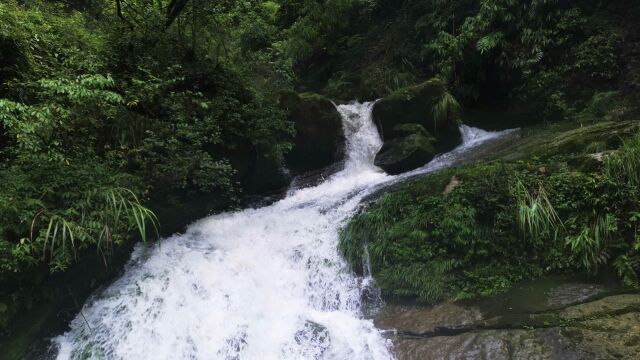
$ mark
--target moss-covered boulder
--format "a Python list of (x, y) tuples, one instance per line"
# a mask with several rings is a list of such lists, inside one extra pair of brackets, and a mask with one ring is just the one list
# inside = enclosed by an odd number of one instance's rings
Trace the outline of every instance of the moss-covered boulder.
[(432, 79), (418, 85), (398, 90), (378, 101), (373, 108), (373, 119), (382, 137), (386, 141), (399, 136), (394, 130), (398, 124), (416, 123), (421, 125), (437, 140), (436, 147), (438, 151), (446, 151), (461, 143), (461, 137), (458, 130), (460, 119), (458, 105), (454, 98), (447, 92), (446, 85), (441, 79)]
[(320, 169), (343, 159), (345, 140), (342, 125), (342, 119), (334, 104), (327, 98), (317, 94), (309, 93), (298, 94), (293, 92), (286, 92), (279, 95), (279, 104), (287, 113), (288, 119), (295, 124), (296, 134), (293, 148), (285, 157), (287, 165), (290, 169), (297, 173)]
[(436, 149), (434, 145), (436, 141), (424, 128), (421, 124), (402, 124), (395, 126), (392, 130), (398, 135), (392, 139), (385, 142), (375, 158), (375, 165), (381, 168), (390, 174), (397, 174), (417, 168), (429, 162), (436, 155)]

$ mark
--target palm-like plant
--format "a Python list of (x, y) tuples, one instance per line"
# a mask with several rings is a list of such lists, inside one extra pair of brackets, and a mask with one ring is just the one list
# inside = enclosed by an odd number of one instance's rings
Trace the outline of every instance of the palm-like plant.
[[(121, 243), (131, 230), (136, 230), (143, 242), (147, 242), (150, 224), (157, 237), (159, 233), (158, 219), (155, 214), (142, 204), (134, 192), (125, 188), (110, 188), (108, 189), (97, 189), (87, 192), (84, 200), (78, 205), (78, 209), (71, 209), (66, 212), (49, 214), (44, 210), (38, 213), (32, 222), (31, 235), (29, 242), (41, 250), (43, 262), (48, 258), (54, 270), (62, 270), (75, 258), (78, 250), (94, 245), (106, 264), (106, 254), (110, 253), (114, 243)], [(42, 228), (38, 229), (40, 218), (45, 220), (46, 225)]]
[(518, 210), (518, 221), (521, 232), (526, 237), (528, 234), (534, 241), (539, 241), (546, 236), (552, 236), (556, 238), (559, 230), (563, 227), (563, 223), (553, 206), (544, 187), (540, 183), (535, 194), (531, 193), (520, 180), (516, 180), (515, 185), (515, 194), (517, 198)]

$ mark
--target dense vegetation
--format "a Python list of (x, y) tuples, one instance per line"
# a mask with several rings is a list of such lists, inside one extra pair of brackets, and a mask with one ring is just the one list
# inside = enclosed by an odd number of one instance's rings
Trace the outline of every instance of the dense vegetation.
[[(497, 161), (451, 169), (420, 179), (384, 196), (352, 221), (342, 234), (341, 248), (356, 269), (361, 268), (367, 247), (372, 270), (383, 292), (391, 296), (414, 297), (423, 302), (431, 303), (449, 299), (494, 295), (523, 280), (554, 274), (579, 273), (596, 274), (603, 271), (615, 271), (627, 286), (640, 288), (640, 190), (638, 186), (640, 157), (640, 133), (633, 123), (622, 125), (604, 123), (591, 126), (595, 129), (572, 131), (562, 146), (554, 145), (541, 156), (529, 156), (519, 161)], [(611, 134), (608, 130), (622, 126), (628, 139), (621, 143), (621, 137)], [(594, 148), (607, 153), (590, 154)]]
[[(248, 194), (261, 195), (285, 188), (289, 180), (283, 166), (301, 173), (339, 160), (336, 150), (343, 145), (335, 114), (322, 115), (321, 135), (295, 122), (311, 109), (332, 110), (326, 97), (292, 93), (313, 91), (338, 101), (378, 98), (434, 78), (444, 95), (440, 117), (458, 119), (461, 104), (463, 120), (504, 128), (546, 120), (570, 120), (573, 124), (632, 119), (638, 104), (633, 95), (640, 85), (640, 6), (625, 1), (493, 0), (213, 0), (3, 0), (0, 4), (0, 186), (0, 335), (14, 317), (43, 299), (52, 274), (73, 273), (77, 263), (89, 258), (107, 266), (112, 253), (133, 239), (147, 241), (209, 213), (237, 207)], [(601, 169), (578, 173), (565, 168), (542, 174), (536, 169), (550, 160), (535, 158), (519, 164), (490, 164), (443, 173), (387, 197), (355, 221), (346, 234), (365, 232), (382, 288), (394, 294), (417, 296), (426, 301), (490, 292), (527, 275), (580, 267), (590, 271), (612, 263), (629, 284), (637, 283), (637, 210), (637, 139), (625, 144)], [(440, 195), (442, 185), (455, 173), (464, 183), (446, 197)], [(351, 260), (358, 263), (363, 240), (354, 238), (357, 244), (346, 248)], [(435, 148), (428, 146), (418, 160), (433, 157)], [(307, 161), (310, 153), (317, 157), (317, 163)], [(420, 147), (432, 139), (424, 134)], [(608, 148), (594, 141), (591, 148)], [(528, 266), (514, 265), (517, 258)]]
[(276, 49), (258, 50), (255, 36), (269, 36), (265, 32), (253, 33), (251, 26), (273, 22), (275, 4), (262, 2), (217, 2), (193, 1), (179, 10), (173, 2), (129, 1), (38, 1), (21, 4), (11, 0), (0, 3), (0, 182), (0, 282), (1, 286), (0, 327), (6, 325), (7, 314), (15, 314), (33, 295), (34, 274), (50, 269), (54, 272), (68, 269), (77, 259), (96, 252), (106, 266), (110, 253), (136, 233), (144, 240), (159, 233), (159, 219), (164, 231), (175, 231), (177, 225), (206, 214), (236, 205), (242, 193), (270, 190), (252, 172), (251, 164), (261, 161), (279, 164), (290, 143), (294, 130), (275, 102), (276, 90), (290, 88), (290, 74), (269, 58)]
[[(620, 87), (638, 87), (640, 78), (637, 61), (631, 55), (637, 52), (639, 7), (627, 1), (489, 0), (458, 0), (452, 1), (430, 0), (413, 1), (382, 0), (376, 1), (354, 0), (301, 1), (291, 0), (282, 4), (291, 18), (285, 18), (296, 44), (296, 69), (301, 76), (303, 85), (311, 89), (321, 89), (337, 98), (375, 98), (401, 87), (435, 76), (446, 79), (458, 97), (468, 106), (506, 106), (509, 100), (520, 100), (518, 105), (533, 109), (542, 110), (547, 117), (564, 116), (581, 107), (593, 91)], [(303, 16), (295, 22), (295, 15)]]

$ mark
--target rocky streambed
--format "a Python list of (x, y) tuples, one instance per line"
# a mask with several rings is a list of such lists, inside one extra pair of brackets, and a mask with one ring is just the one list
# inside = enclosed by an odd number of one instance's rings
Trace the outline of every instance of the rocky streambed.
[(394, 344), (397, 360), (462, 359), (563, 359), (637, 359), (640, 353), (640, 293), (625, 293), (623, 289), (596, 283), (553, 278), (527, 283), (501, 296), (481, 300), (449, 302), (427, 307), (410, 304), (390, 304), (377, 315), (375, 322), (379, 328), (387, 330)]

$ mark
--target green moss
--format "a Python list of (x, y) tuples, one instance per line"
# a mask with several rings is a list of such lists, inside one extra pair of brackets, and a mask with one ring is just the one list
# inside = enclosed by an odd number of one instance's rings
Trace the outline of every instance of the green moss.
[[(553, 152), (561, 154), (582, 154), (594, 150), (600, 150), (615, 149), (621, 145), (623, 139), (632, 135), (639, 129), (636, 122), (622, 122), (606, 121), (587, 126), (581, 127), (556, 135), (554, 138), (546, 147), (547, 152)], [(593, 148), (593, 145), (600, 143), (600, 147)]]

